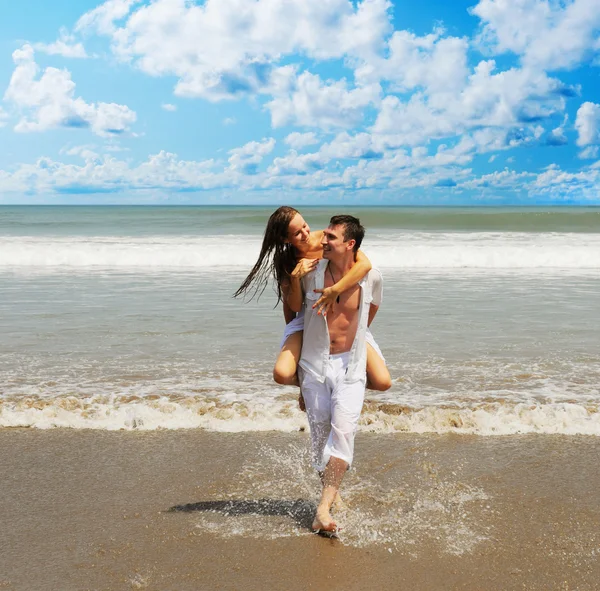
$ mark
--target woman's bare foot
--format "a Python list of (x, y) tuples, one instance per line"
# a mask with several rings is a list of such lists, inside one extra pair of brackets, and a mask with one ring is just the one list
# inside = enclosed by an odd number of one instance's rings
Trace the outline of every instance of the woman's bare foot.
[(331, 516), (329, 511), (326, 507), (318, 506), (315, 517), (312, 526), (312, 530), (316, 532), (322, 531), (327, 532), (337, 532), (337, 525)]

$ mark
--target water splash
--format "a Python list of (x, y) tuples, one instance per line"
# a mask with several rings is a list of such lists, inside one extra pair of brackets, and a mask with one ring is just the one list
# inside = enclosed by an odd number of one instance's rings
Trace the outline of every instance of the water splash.
[[(462, 482), (458, 472), (453, 472), (451, 478), (441, 478), (434, 467), (421, 456), (411, 459), (410, 479), (401, 478), (393, 487), (380, 481), (388, 467), (375, 470), (375, 474), (367, 476), (355, 470), (349, 472), (343, 483), (344, 504), (334, 515), (340, 528), (339, 539), (342, 544), (355, 547), (376, 547), (418, 556), (420, 548), (433, 545), (441, 553), (460, 555), (472, 552), (475, 547), (487, 539), (488, 532), (480, 517), (489, 509), (485, 503), (488, 498), (483, 490)], [(311, 535), (310, 527), (320, 492), (320, 481), (310, 466), (308, 447), (292, 444), (281, 450), (263, 445), (255, 463), (247, 465), (225, 500), (209, 503), (195, 527), (221, 537), (244, 537), (264, 539)]]

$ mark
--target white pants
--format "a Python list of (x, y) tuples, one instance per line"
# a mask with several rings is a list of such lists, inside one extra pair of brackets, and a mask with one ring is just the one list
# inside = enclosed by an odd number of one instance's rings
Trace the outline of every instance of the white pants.
[(350, 353), (330, 355), (325, 382), (321, 383), (309, 371), (302, 371), (302, 381), (301, 386), (311, 433), (313, 467), (323, 472), (331, 456), (339, 458), (352, 465), (355, 435), (364, 400), (366, 376), (357, 382), (349, 383), (344, 382)]

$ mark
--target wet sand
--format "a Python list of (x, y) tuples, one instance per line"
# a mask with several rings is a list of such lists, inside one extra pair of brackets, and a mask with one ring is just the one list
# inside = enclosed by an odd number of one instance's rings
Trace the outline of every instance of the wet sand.
[(600, 589), (600, 438), (540, 435), (499, 437), (386, 435), (358, 434), (355, 469), (347, 475), (343, 492), (347, 505), (337, 516), (342, 529), (339, 540), (325, 539), (309, 532), (319, 482), (308, 467), (306, 434), (256, 433), (230, 434), (198, 431), (126, 432), (6, 429), (0, 431), (0, 521), (1, 527), (0, 590), (212, 590), (317, 589), (497, 590)]

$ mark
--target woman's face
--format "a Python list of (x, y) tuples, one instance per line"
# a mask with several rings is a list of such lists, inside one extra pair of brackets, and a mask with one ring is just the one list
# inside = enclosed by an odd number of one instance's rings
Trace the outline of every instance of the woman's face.
[(287, 241), (293, 246), (297, 248), (302, 248), (302, 246), (307, 244), (310, 236), (310, 228), (301, 215), (298, 213), (293, 217), (288, 226), (288, 234)]

